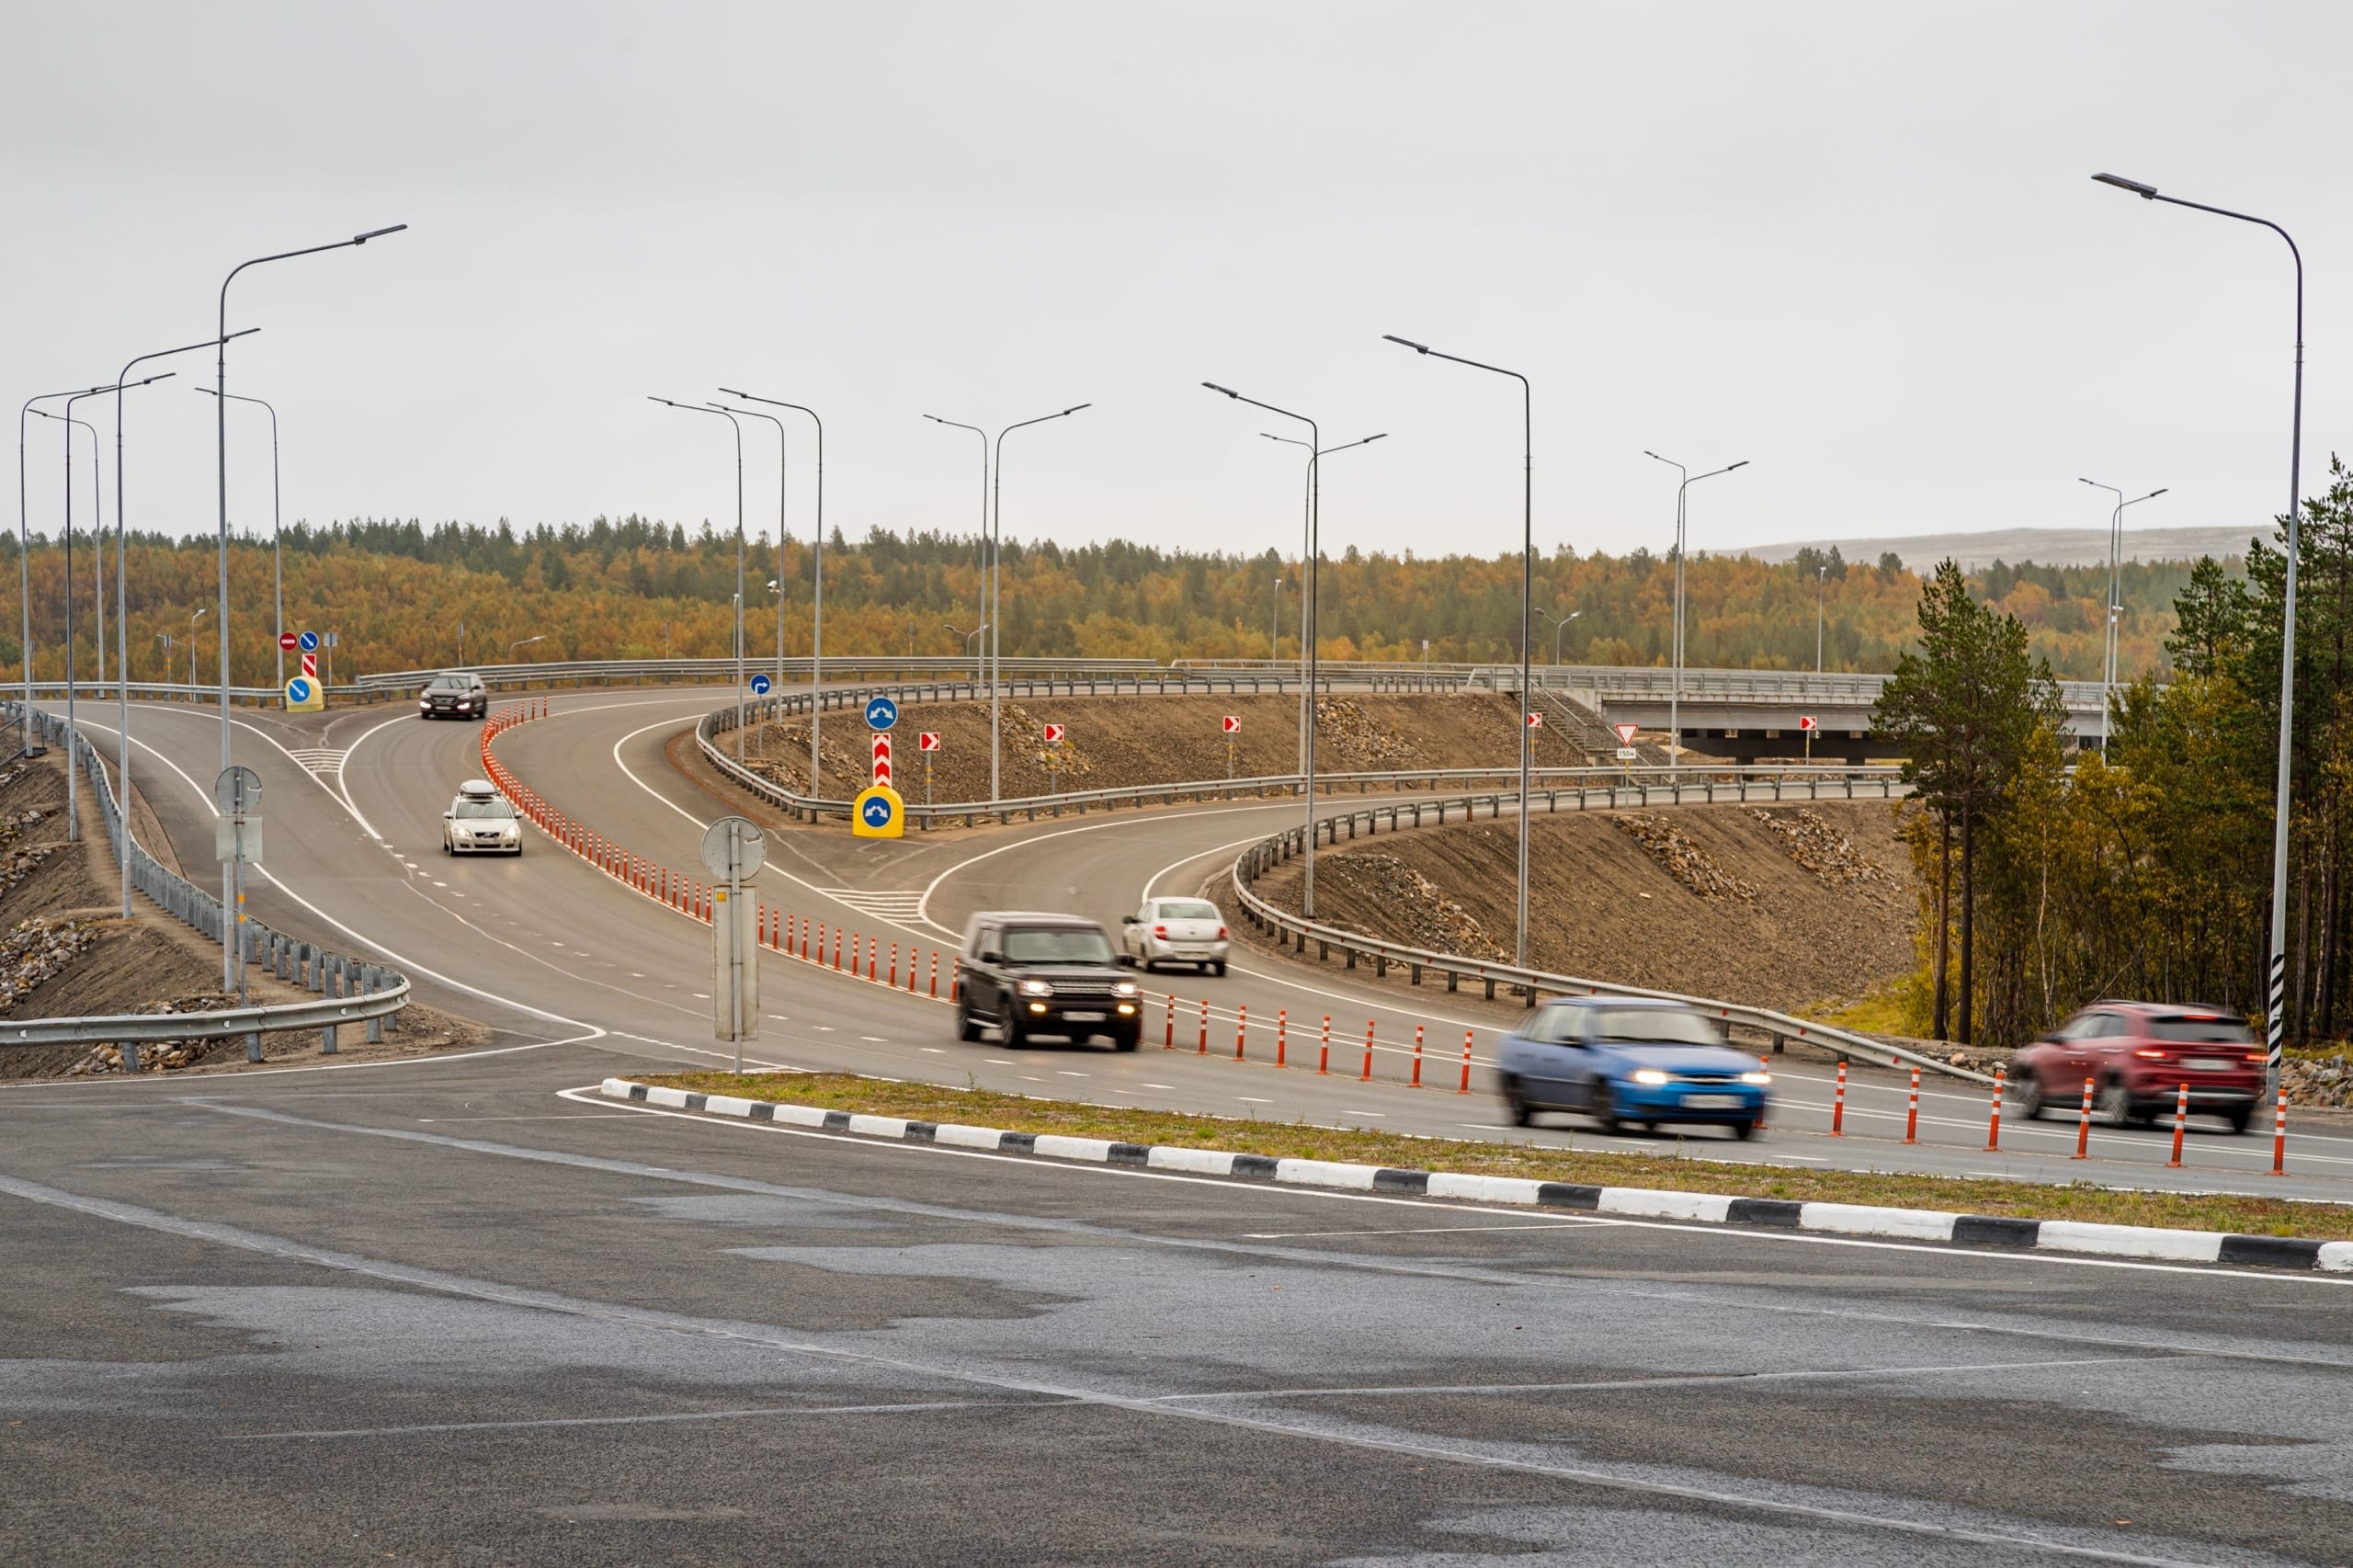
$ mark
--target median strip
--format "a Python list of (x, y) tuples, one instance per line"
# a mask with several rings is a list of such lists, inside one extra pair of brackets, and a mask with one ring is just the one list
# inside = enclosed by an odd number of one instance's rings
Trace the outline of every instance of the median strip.
[(603, 1081), (599, 1093), (616, 1100), (884, 1139), (1274, 1183), (1537, 1207), (1626, 1217), (1754, 1225), (1830, 1233), (2176, 1262), (2222, 1263), (2353, 1274), (2353, 1207), (2223, 1195), (2121, 1190), (2085, 1184), (2053, 1186), (1906, 1174), (1813, 1170), (1618, 1154), (1097, 1106), (837, 1074), (749, 1074), (698, 1073)]

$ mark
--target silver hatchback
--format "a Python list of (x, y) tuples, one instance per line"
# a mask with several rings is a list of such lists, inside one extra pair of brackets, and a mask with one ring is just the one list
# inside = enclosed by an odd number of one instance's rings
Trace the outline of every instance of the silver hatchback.
[(1199, 898), (1159, 898), (1145, 901), (1137, 914), (1122, 917), (1121, 944), (1145, 971), (1154, 970), (1163, 963), (1187, 963), (1221, 976), (1226, 972), (1229, 949), (1229, 931), (1216, 905)]

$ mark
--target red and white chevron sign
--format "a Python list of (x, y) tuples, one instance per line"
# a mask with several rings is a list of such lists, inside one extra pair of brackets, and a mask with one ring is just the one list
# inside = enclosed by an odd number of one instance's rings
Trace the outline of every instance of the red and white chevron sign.
[(1241, 722), (1238, 716), (1227, 715), (1223, 717), (1223, 733), (1230, 734), (1238, 733), (1241, 728)]
[(301, 673), (305, 677), (315, 679), (318, 673), (318, 655), (313, 652), (306, 652), (301, 654)]
[(1050, 723), (1042, 726), (1042, 737), (1045, 744), (1062, 744), (1064, 740), (1064, 726), (1061, 724)]
[(892, 783), (892, 744), (888, 733), (878, 732), (872, 735), (872, 782), (881, 786)]
[(919, 750), (923, 752), (933, 752), (940, 749), (940, 732), (921, 732), (919, 735)]
[(1800, 716), (1798, 726), (1802, 733), (1811, 733), (1818, 727), (1816, 719), (1812, 715)]

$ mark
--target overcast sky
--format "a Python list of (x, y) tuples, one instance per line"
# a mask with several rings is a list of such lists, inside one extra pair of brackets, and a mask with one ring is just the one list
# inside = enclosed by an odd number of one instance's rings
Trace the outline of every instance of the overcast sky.
[[(559, 523), (631, 512), (731, 526), (735, 498), (728, 425), (650, 404), (735, 385), (823, 413), (828, 526), (969, 529), (979, 522), (979, 442), (921, 414), (995, 426), (1089, 401), (1086, 413), (1008, 438), (1003, 520), (1009, 534), (1297, 551), (1303, 453), (1259, 438), (1300, 429), (1200, 390), (1206, 379), (1317, 417), (1327, 443), (1390, 434), (1325, 463), (1324, 546), (1498, 552), (1517, 542), (1520, 446), (1517, 384), (1381, 343), (1387, 332), (1525, 371), (1534, 381), (1537, 541), (1617, 552), (1671, 538), (1675, 474), (1642, 455), (1754, 466), (1692, 489), (1692, 547), (1977, 528), (2103, 524), (2109, 502), (2076, 478), (2173, 493), (2127, 515), (2139, 525), (2267, 525), (2286, 491), (2292, 270), (2274, 235), (2090, 184), (2099, 168), (2276, 219), (2299, 238), (2309, 267), (2306, 493), (2353, 431), (2353, 393), (2338, 369), (2353, 241), (2338, 77), (2353, 51), (2353, 8), (2341, 4), (1348, 5), (279, 5), (17, 6), (0, 74), (7, 210), (0, 239), (5, 400), (111, 380), (125, 358), (210, 335), (222, 276), (243, 258), (406, 222), (406, 234), (244, 272), (232, 294), (230, 388), (278, 404), (287, 520), (379, 516)], [(208, 354), (130, 398), (131, 523), (188, 533), (214, 526)], [(232, 521), (268, 527), (267, 419), (233, 407)], [(751, 526), (774, 528), (776, 433), (754, 421), (745, 436)], [(33, 421), (33, 526), (54, 529), (59, 499), (57, 426)], [(814, 442), (791, 415), (791, 531), (814, 521)]]

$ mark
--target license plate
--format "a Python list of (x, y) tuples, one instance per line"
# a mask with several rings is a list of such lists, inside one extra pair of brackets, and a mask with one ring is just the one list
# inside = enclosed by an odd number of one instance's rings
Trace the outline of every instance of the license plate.
[(2221, 1071), (2229, 1069), (2234, 1064), (2227, 1058), (2198, 1057), (2187, 1059), (2186, 1064), (2189, 1069), (2204, 1071)]
[(1740, 1108), (1745, 1103), (1742, 1096), (1728, 1094), (1684, 1094), (1681, 1102), (1686, 1108), (1715, 1109)]
[(1104, 1021), (1106, 1014), (1096, 1011), (1074, 1011), (1063, 1014), (1064, 1020), (1071, 1022), (1092, 1022)]

